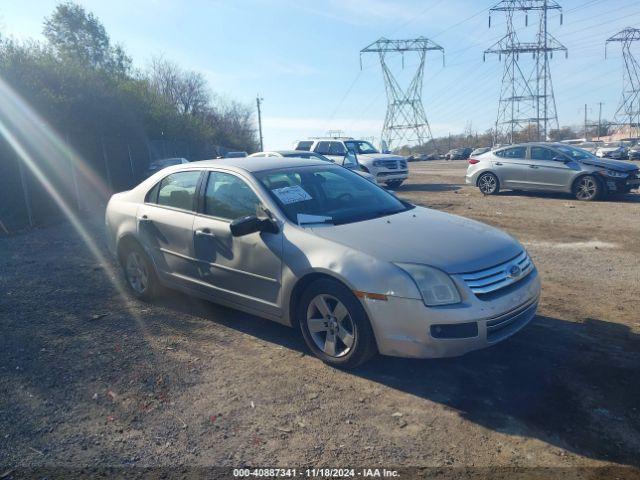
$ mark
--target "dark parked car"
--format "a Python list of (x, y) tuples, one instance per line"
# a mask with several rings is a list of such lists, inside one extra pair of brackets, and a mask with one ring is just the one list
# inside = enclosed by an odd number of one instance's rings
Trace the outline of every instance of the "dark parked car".
[(149, 164), (149, 166), (144, 175), (145, 179), (149, 177), (159, 171), (167, 167), (177, 165), (189, 163), (188, 159), (182, 158), (166, 158), (153, 161)]
[(453, 149), (449, 151), (446, 155), (447, 160), (463, 160), (468, 159), (473, 149), (469, 148), (459, 148), (457, 149)]
[(420, 154), (415, 154), (409, 157), (408, 156), (408, 161), (422, 161), (435, 160), (438, 158), (438, 154), (434, 153), (426, 154), (428, 153), (424, 153)]
[(628, 154), (628, 159), (631, 160), (640, 160), (640, 144), (635, 145), (629, 149)]

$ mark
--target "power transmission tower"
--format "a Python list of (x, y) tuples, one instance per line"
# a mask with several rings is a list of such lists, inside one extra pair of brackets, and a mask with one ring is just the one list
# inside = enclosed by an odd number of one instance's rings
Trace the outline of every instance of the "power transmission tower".
[(631, 137), (640, 137), (640, 65), (637, 59), (635, 58), (631, 49), (633, 42), (640, 41), (640, 29), (628, 27), (606, 40), (605, 47), (605, 57), (606, 55), (606, 46), (612, 42), (617, 42), (622, 44), (623, 59), (625, 69), (623, 83), (623, 89), (621, 102), (614, 116), (614, 121), (618, 126), (621, 132), (626, 124), (629, 129), (628, 135)]
[[(360, 53), (361, 67), (362, 69), (362, 54), (371, 53), (378, 53), (384, 79), (387, 98), (387, 110), (381, 136), (383, 148), (389, 150), (407, 144), (424, 145), (433, 138), (422, 101), (423, 77), (427, 52), (434, 50), (441, 51), (444, 65), (444, 48), (425, 37), (409, 40), (390, 40), (382, 38), (362, 49)], [(417, 53), (418, 63), (416, 70), (408, 87), (403, 89), (392, 72), (388, 62), (390, 56), (401, 55), (404, 69), (404, 55), (411, 52)]]
[[(503, 0), (490, 9), (489, 23), (491, 26), (491, 13), (502, 12), (506, 16), (507, 34), (483, 53), (486, 60), (486, 54), (497, 54), (500, 60), (505, 56), (505, 62), (494, 139), (494, 143), (499, 143), (505, 140), (513, 144), (516, 132), (527, 128), (529, 137), (533, 132), (539, 141), (546, 141), (551, 130), (559, 128), (556, 106), (549, 65), (549, 61), (553, 56), (553, 51), (564, 51), (567, 55), (567, 49), (548, 32), (548, 11), (561, 11), (561, 6), (553, 0)], [(525, 26), (528, 26), (528, 15), (532, 12), (538, 15), (538, 29), (535, 37), (529, 41), (520, 41), (514, 23), (516, 13), (525, 13)], [(520, 59), (520, 55), (530, 53), (534, 61), (533, 67), (529, 64), (525, 65)], [(559, 18), (562, 24), (562, 13)]]

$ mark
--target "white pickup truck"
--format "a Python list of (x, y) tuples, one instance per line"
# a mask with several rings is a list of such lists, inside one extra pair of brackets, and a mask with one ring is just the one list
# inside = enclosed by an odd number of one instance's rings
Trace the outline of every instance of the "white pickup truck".
[(397, 155), (380, 153), (370, 142), (344, 137), (330, 137), (299, 141), (295, 144), (294, 149), (316, 152), (333, 160), (342, 160), (348, 151), (355, 153), (359, 164), (375, 177), (377, 184), (386, 184), (390, 189), (398, 188), (408, 177), (407, 158)]

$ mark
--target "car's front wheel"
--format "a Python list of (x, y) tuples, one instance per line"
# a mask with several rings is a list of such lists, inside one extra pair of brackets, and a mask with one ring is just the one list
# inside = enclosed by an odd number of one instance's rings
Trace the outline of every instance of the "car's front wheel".
[(404, 180), (395, 180), (386, 183), (387, 187), (391, 189), (396, 189), (400, 187), (402, 185), (403, 181)]
[(485, 195), (493, 195), (499, 193), (499, 182), (497, 177), (492, 173), (488, 172), (482, 174), (478, 179), (477, 185), (480, 191)]
[(341, 283), (330, 279), (321, 279), (312, 283), (304, 292), (299, 303), (297, 312), (303, 336), (307, 345), (314, 354), (324, 362), (333, 366), (345, 368), (353, 368), (363, 363), (372, 357), (377, 351), (373, 332), (366, 313), (363, 307), (353, 293)]
[(125, 250), (122, 256), (122, 262), (127, 285), (132, 294), (138, 298), (144, 300), (151, 300), (156, 297), (160, 289), (160, 284), (152, 264), (147, 255), (141, 247), (135, 243), (131, 243)]
[(592, 175), (584, 175), (577, 180), (574, 186), (574, 192), (577, 199), (583, 201), (592, 201), (598, 199), (603, 193), (602, 187), (599, 181)]

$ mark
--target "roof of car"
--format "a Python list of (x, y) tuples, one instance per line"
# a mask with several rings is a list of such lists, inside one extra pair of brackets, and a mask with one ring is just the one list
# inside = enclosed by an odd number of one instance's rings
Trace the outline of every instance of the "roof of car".
[(563, 147), (572, 146), (566, 143), (554, 142), (528, 142), (524, 143), (520, 143), (516, 144), (505, 145), (498, 147), (500, 149), (516, 147), (531, 146)]
[(211, 168), (220, 167), (225, 167), (243, 170), (249, 172), (254, 172), (289, 167), (321, 165), (327, 165), (325, 161), (300, 158), (288, 158), (286, 163), (279, 157), (244, 157), (240, 158), (228, 158), (190, 162), (189, 167)]

